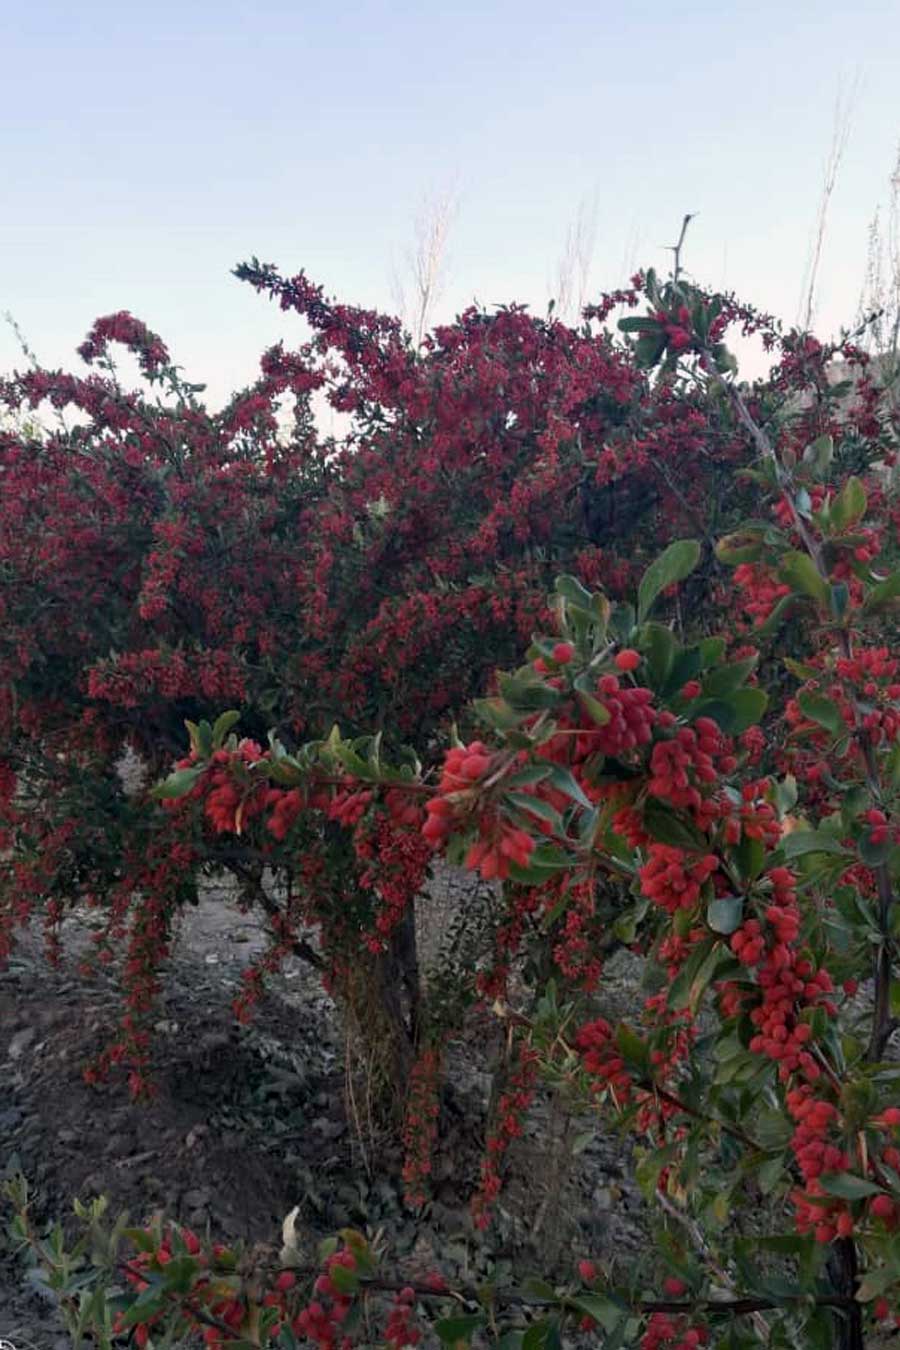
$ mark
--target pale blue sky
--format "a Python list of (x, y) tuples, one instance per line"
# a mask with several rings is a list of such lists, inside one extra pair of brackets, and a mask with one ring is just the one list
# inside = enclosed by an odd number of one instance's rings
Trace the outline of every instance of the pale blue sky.
[[(620, 283), (625, 265), (667, 262), (660, 246), (673, 238), (684, 211), (698, 211), (686, 259), (697, 276), (795, 318), (837, 96), (858, 81), (848, 149), (833, 202), (822, 272), (820, 323), (825, 332), (855, 311), (864, 265), (867, 224), (886, 190), (900, 129), (900, 0), (805, 3), (683, 1), (486, 0), (481, 4), (348, 0), (344, 3), (135, 2), (6, 0), (0, 9), (0, 152), (5, 190), (0, 222), (0, 310), (11, 310), (46, 364), (77, 362), (73, 349), (97, 314), (128, 307), (162, 334), (194, 378), (207, 381), (215, 400), (253, 376), (259, 349), (279, 336), (299, 336), (299, 327), (228, 275), (232, 265), (253, 253), (290, 271), (301, 268), (346, 300), (389, 306), (391, 262), (408, 242), (422, 193), (457, 182), (460, 203), (451, 240), (446, 315), (475, 297), (487, 303), (518, 299), (545, 307), (568, 225), (582, 197), (596, 192), (599, 219), (593, 275), (598, 287)], [(20, 362), (14, 339), (0, 331), (0, 370)]]

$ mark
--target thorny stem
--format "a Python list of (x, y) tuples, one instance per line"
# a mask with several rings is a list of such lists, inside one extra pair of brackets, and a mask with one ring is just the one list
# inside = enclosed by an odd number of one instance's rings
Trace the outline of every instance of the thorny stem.
[[(738, 1127), (716, 1117), (707, 1115), (690, 1106), (675, 1095), (661, 1088), (651, 1080), (637, 1080), (637, 1084), (641, 1089), (674, 1107), (684, 1114), (709, 1126), (715, 1127), (739, 1141), (752, 1150), (760, 1154), (764, 1152), (760, 1144)], [(534, 1029), (534, 1022), (522, 1014), (516, 1013), (498, 999), (493, 1006), (495, 1014), (510, 1025), (521, 1026), (530, 1030)], [(561, 1035), (557, 1035), (557, 1040), (561, 1047), (572, 1057), (577, 1057), (576, 1049)]]

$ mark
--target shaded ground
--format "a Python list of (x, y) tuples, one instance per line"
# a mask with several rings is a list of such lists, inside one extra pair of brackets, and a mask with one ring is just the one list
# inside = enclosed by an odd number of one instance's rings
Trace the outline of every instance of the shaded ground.
[[(63, 968), (53, 972), (44, 962), (38, 936), (28, 933), (0, 981), (0, 1173), (22, 1169), (32, 1187), (34, 1217), (40, 1222), (71, 1212), (71, 1198), (106, 1193), (114, 1211), (125, 1208), (136, 1222), (158, 1210), (219, 1237), (278, 1243), (283, 1217), (299, 1204), (299, 1227), (311, 1243), (342, 1225), (384, 1227), (397, 1265), (411, 1274), (435, 1267), (466, 1270), (571, 1268), (572, 1257), (613, 1250), (627, 1260), (640, 1242), (639, 1201), (625, 1177), (627, 1152), (618, 1139), (596, 1139), (580, 1157), (577, 1179), (567, 1180), (548, 1141), (560, 1133), (547, 1102), (537, 1104), (516, 1154), (498, 1225), (486, 1244), (473, 1238), (467, 1205), (476, 1183), (490, 1079), (482, 1055), (484, 1027), (449, 1047), (451, 1098), (435, 1167), (434, 1201), (416, 1221), (404, 1208), (397, 1183), (401, 1158), (381, 1149), (376, 1171), (346, 1117), (340, 1018), (313, 970), (299, 961), (286, 964), (249, 1027), (238, 1027), (230, 1010), (243, 967), (265, 944), (255, 917), (242, 914), (220, 893), (211, 892), (188, 913), (167, 974), (155, 1045), (157, 1096), (150, 1105), (131, 1105), (121, 1082), (93, 1089), (82, 1080), (83, 1065), (106, 1042), (119, 1008), (117, 991), (105, 978), (87, 984), (76, 973), (77, 950), (90, 940), (87, 920), (69, 920)], [(0, 1237), (0, 1335), (41, 1350), (63, 1350), (68, 1344), (53, 1313)], [(442, 897), (436, 896), (433, 919), (440, 927)]]

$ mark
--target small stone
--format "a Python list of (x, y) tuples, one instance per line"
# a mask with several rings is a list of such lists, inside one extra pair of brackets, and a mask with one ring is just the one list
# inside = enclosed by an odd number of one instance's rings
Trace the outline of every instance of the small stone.
[(10, 1041), (7, 1052), (7, 1057), (12, 1060), (19, 1059), (34, 1039), (36, 1033), (34, 1027), (26, 1027), (15, 1034)]
[(205, 963), (209, 965), (214, 965), (219, 963), (219, 956), (214, 953), (208, 953), (205, 957)]
[(0, 1113), (0, 1135), (8, 1133), (15, 1129), (23, 1119), (22, 1110), (16, 1107), (10, 1107)]
[(76, 1143), (79, 1139), (79, 1135), (77, 1131), (70, 1128), (62, 1128), (57, 1133), (57, 1139), (60, 1144), (69, 1145)]
[(189, 1209), (196, 1210), (205, 1208), (209, 1203), (211, 1199), (211, 1192), (205, 1188), (195, 1188), (184, 1193), (183, 1200), (185, 1206)]
[(313, 1127), (322, 1137), (325, 1141), (333, 1141), (341, 1137), (346, 1131), (346, 1123), (339, 1121), (331, 1121), (324, 1117), (320, 1117), (313, 1122)]
[(592, 1203), (595, 1208), (599, 1210), (608, 1210), (612, 1208), (617, 1197), (614, 1188), (599, 1186), (594, 1189), (592, 1196)]

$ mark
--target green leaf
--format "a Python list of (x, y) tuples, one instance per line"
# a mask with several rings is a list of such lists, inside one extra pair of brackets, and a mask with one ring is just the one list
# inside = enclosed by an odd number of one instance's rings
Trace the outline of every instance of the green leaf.
[(655, 798), (649, 798), (644, 806), (643, 823), (649, 834), (659, 842), (694, 852), (708, 852), (707, 841), (693, 826)]
[(569, 770), (555, 764), (546, 775), (545, 781), (551, 786), (565, 795), (586, 809), (591, 810), (593, 805), (580, 785)]
[(642, 369), (649, 369), (655, 366), (664, 352), (666, 344), (665, 334), (644, 333), (638, 340), (635, 349), (635, 360), (638, 367)]
[(749, 881), (755, 880), (760, 874), (765, 863), (765, 847), (760, 839), (742, 835), (740, 842), (733, 848), (732, 855), (737, 863), (742, 877)]
[(723, 966), (732, 962), (731, 953), (718, 944), (714, 944), (692, 980), (688, 1001), (688, 1006), (692, 1016), (696, 1015), (704, 995), (709, 985), (716, 976), (718, 970)]
[(866, 595), (863, 606), (864, 613), (871, 614), (879, 612), (887, 607), (900, 596), (900, 570), (873, 586)]
[(670, 630), (662, 624), (650, 622), (644, 625), (639, 636), (639, 646), (646, 656), (647, 667), (653, 689), (659, 690), (663, 688), (672, 669), (676, 650), (676, 642)]
[(763, 637), (771, 636), (776, 633), (797, 601), (797, 595), (791, 594), (782, 597), (777, 603), (767, 619), (761, 624), (756, 626), (752, 631), (756, 636)]
[(833, 436), (825, 434), (820, 436), (805, 447), (802, 457), (802, 462), (810, 467), (817, 478), (824, 478), (832, 460), (834, 447)]
[(577, 694), (578, 701), (591, 720), (598, 726), (602, 726), (609, 722), (610, 714), (606, 706), (592, 695), (579, 690)]
[(805, 681), (813, 679), (817, 679), (821, 677), (821, 671), (814, 667), (803, 663), (789, 657), (786, 657), (782, 659), (785, 666), (799, 681)]
[(827, 1194), (850, 1200), (855, 1200), (881, 1193), (881, 1187), (861, 1178), (852, 1175), (848, 1173), (837, 1173), (833, 1174), (823, 1174), (818, 1178), (822, 1188)]
[(571, 604), (586, 611), (591, 611), (592, 605), (592, 593), (586, 589), (578, 579), (568, 573), (555, 577), (555, 592)]
[(552, 1342), (551, 1331), (553, 1324), (550, 1319), (541, 1318), (531, 1324), (522, 1339), (522, 1350), (550, 1350)]
[(868, 867), (879, 867), (886, 861), (891, 851), (892, 846), (889, 840), (885, 840), (879, 843), (872, 843), (871, 832), (867, 832), (858, 842), (858, 847), (861, 859)]
[(897, 1283), (897, 1270), (892, 1261), (889, 1267), (871, 1270), (866, 1273), (859, 1287), (856, 1297), (862, 1302), (869, 1302), (884, 1294)]
[(756, 1176), (760, 1189), (764, 1195), (772, 1194), (786, 1170), (786, 1160), (782, 1153), (775, 1157), (767, 1159), (756, 1170)]
[(646, 1042), (639, 1036), (625, 1023), (620, 1023), (616, 1029), (616, 1040), (619, 1048), (625, 1060), (641, 1068), (646, 1068), (649, 1061), (649, 1048)]
[(619, 330), (626, 333), (633, 332), (659, 333), (661, 327), (659, 321), (649, 316), (626, 316), (618, 321)]
[(608, 1332), (613, 1331), (621, 1320), (623, 1314), (622, 1309), (610, 1299), (594, 1293), (580, 1293), (575, 1297), (568, 1301), (581, 1315), (589, 1317)]
[(498, 687), (502, 696), (513, 710), (522, 711), (535, 711), (556, 706), (561, 698), (560, 691), (538, 679), (501, 673), (498, 677)]
[(731, 735), (739, 735), (760, 721), (768, 705), (768, 695), (763, 689), (748, 686), (716, 699), (705, 699), (691, 705), (690, 714), (692, 720), (704, 715), (715, 721), (723, 731)]
[(562, 829), (559, 814), (549, 802), (526, 793), (514, 792), (507, 792), (503, 798), (506, 803), (531, 816), (548, 822), (557, 830)]
[(522, 712), (516, 712), (502, 699), (493, 697), (474, 700), (472, 705), (476, 715), (483, 722), (497, 730), (506, 731), (516, 727), (524, 720), (526, 714)]
[(559, 1301), (556, 1289), (546, 1281), (537, 1277), (529, 1276), (523, 1281), (523, 1290), (530, 1298), (542, 1302), (555, 1303)]
[[(783, 1151), (790, 1142), (793, 1134), (793, 1126), (791, 1121), (783, 1112), (775, 1110), (764, 1110), (760, 1114), (753, 1128), (753, 1136), (767, 1152)], [(778, 1159), (782, 1166), (784, 1159)]]
[(812, 559), (805, 553), (797, 551), (785, 554), (781, 560), (780, 571), (783, 580), (797, 593), (811, 597), (824, 608), (828, 609), (830, 595), (828, 586)]
[(212, 728), (212, 746), (214, 750), (221, 748), (229, 731), (240, 721), (240, 711), (230, 710), (219, 715)]
[(700, 669), (704, 671), (720, 663), (725, 651), (726, 643), (724, 637), (709, 637), (701, 640), (696, 647), (700, 662)]
[(340, 1294), (351, 1295), (356, 1293), (359, 1287), (359, 1277), (355, 1271), (340, 1265), (332, 1265), (329, 1269), (329, 1276)]
[(177, 799), (189, 792), (206, 769), (206, 765), (199, 765), (177, 770), (171, 774), (151, 791), (151, 796), (158, 800)]
[(742, 563), (757, 561), (762, 556), (764, 545), (762, 534), (755, 531), (743, 531), (739, 530), (723, 537), (716, 542), (715, 551), (718, 560), (727, 566), (736, 566)]
[(743, 897), (734, 896), (726, 898), (713, 900), (709, 903), (707, 910), (707, 924), (716, 932), (726, 936), (735, 932), (741, 925), (743, 913)]
[(743, 660), (726, 665), (712, 671), (706, 676), (703, 682), (704, 693), (710, 697), (719, 697), (736, 692), (745, 685), (747, 679), (756, 667), (758, 658), (754, 655)]
[(798, 800), (797, 779), (791, 774), (787, 774), (782, 781), (775, 784), (775, 801), (780, 817), (790, 813), (796, 805)]
[(797, 701), (805, 716), (836, 735), (843, 733), (845, 729), (844, 721), (839, 707), (833, 700), (822, 695), (810, 692), (800, 692), (797, 697)]
[(830, 511), (831, 522), (837, 529), (841, 530), (853, 525), (865, 516), (867, 505), (867, 496), (865, 488), (859, 478), (852, 476), (844, 484), (840, 492), (831, 504)]
[(674, 541), (647, 569), (640, 583), (638, 593), (638, 619), (643, 622), (656, 599), (663, 590), (687, 577), (697, 567), (701, 554), (700, 544), (695, 540)]
[(790, 833), (784, 840), (782, 846), (786, 859), (791, 860), (808, 854), (821, 853), (850, 857), (850, 853), (834, 838), (820, 831), (808, 830), (800, 830)]
[(434, 1329), (443, 1344), (454, 1346), (458, 1344), (469, 1344), (474, 1333), (486, 1324), (486, 1314), (472, 1314), (440, 1319), (434, 1325)]

